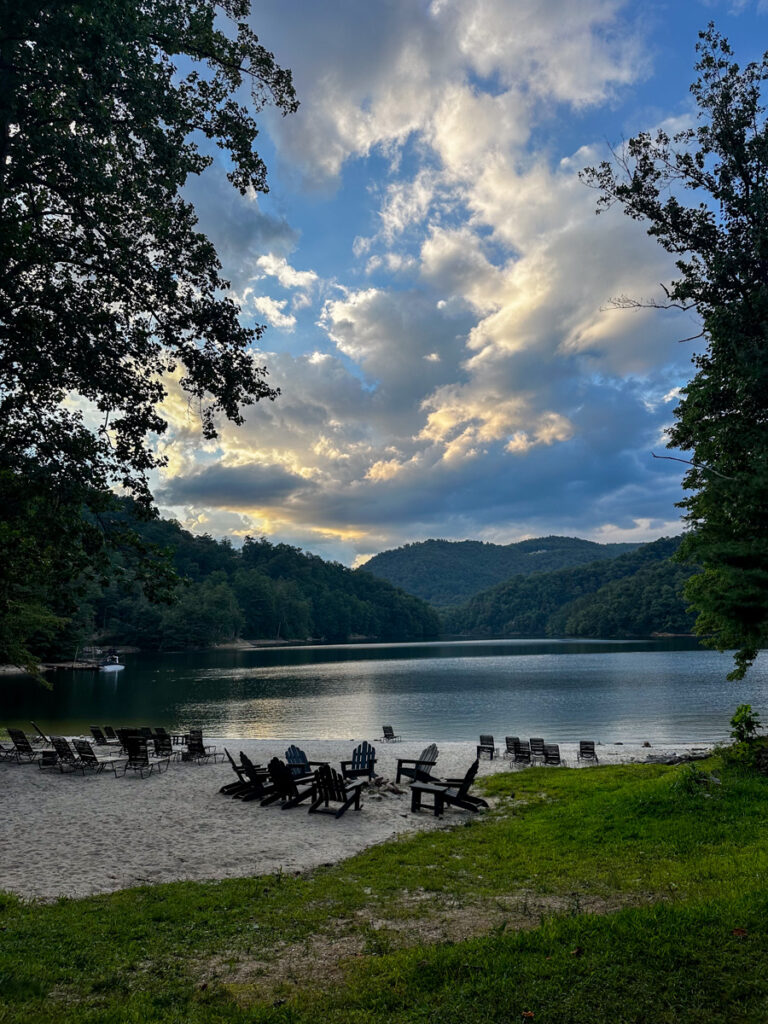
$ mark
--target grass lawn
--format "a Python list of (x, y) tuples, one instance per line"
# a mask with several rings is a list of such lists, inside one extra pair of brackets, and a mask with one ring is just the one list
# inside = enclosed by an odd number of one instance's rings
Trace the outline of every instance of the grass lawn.
[[(498, 802), (493, 811), (446, 831), (419, 834), (370, 849), (337, 866), (298, 877), (275, 875), (215, 883), (183, 883), (141, 888), (89, 899), (35, 905), (0, 896), (0, 1022), (151, 1022), (315, 1024), (326, 1022), (535, 1022), (584, 1023), (768, 1021), (768, 779), (725, 771), (714, 758), (701, 767), (720, 775), (720, 786), (690, 782), (691, 768), (634, 765), (580, 770), (538, 769), (492, 776), (481, 787)], [(232, 814), (253, 813), (234, 803)]]

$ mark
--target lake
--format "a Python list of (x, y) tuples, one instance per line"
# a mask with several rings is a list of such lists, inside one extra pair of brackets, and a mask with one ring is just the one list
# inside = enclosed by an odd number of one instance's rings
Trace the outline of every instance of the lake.
[(764, 652), (743, 683), (728, 683), (724, 677), (733, 665), (730, 656), (698, 648), (695, 641), (630, 642), (539, 640), (488, 641), (274, 648), (161, 655), (125, 655), (122, 673), (59, 672), (52, 676), (53, 691), (45, 691), (28, 679), (0, 677), (0, 725), (27, 728), (32, 718), (47, 732), (68, 734), (87, 733), (90, 724), (167, 726), (171, 730), (199, 724), (209, 736), (294, 739), (380, 737), (382, 723), (391, 723), (405, 739), (475, 741), (481, 731), (496, 735), (543, 735), (552, 742), (572, 742), (584, 737), (602, 741), (669, 743), (722, 740), (728, 737), (729, 719), (738, 703), (751, 703), (768, 723), (768, 660)]

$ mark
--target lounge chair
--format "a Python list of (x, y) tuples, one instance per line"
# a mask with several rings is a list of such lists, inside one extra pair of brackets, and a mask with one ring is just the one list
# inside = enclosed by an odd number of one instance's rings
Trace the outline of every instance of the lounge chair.
[(36, 733), (36, 736), (31, 739), (32, 744), (41, 744), (50, 745), (50, 739), (39, 727), (34, 721), (29, 721)]
[(488, 755), (489, 759), (493, 759), (498, 750), (495, 745), (493, 735), (481, 734), (479, 743), (477, 746), (477, 757), (478, 759), (484, 754)]
[(419, 757), (415, 759), (397, 758), (396, 784), (400, 782), (403, 776), (412, 780), (430, 781), (430, 770), (437, 762), (439, 750), (434, 743), (424, 749)]
[(577, 756), (577, 760), (589, 761), (598, 764), (598, 759), (595, 748), (595, 741), (580, 741)]
[(561, 757), (559, 746), (558, 744), (544, 744), (544, 765), (561, 765), (565, 763)]
[(94, 742), (99, 747), (105, 747), (109, 746), (113, 747), (119, 744), (119, 741), (115, 735), (115, 739), (108, 739), (105, 734), (105, 733), (99, 726), (91, 725), (90, 728)]
[(502, 755), (506, 758), (514, 758), (515, 749), (520, 743), (519, 737), (506, 736), (505, 739), (505, 749)]
[(283, 810), (291, 808), (308, 799), (312, 798), (315, 793), (315, 784), (314, 777), (308, 782), (297, 780), (293, 775), (289, 767), (281, 759), (274, 757), (268, 764), (269, 777), (273, 788), (261, 801), (262, 806), (281, 800), (281, 806)]
[(114, 728), (112, 726), (106, 725), (104, 727), (104, 733), (108, 741), (120, 742)]
[(468, 795), (480, 765), (477, 758), (470, 767), (463, 779), (448, 779), (430, 782), (414, 781), (411, 786), (411, 809), (414, 813), (421, 809), (424, 796), (431, 796), (433, 800), (432, 805), (423, 805), (434, 811), (435, 816), (441, 815), (446, 804), (477, 812), (482, 807), (488, 807), (488, 803), (481, 798)]
[(216, 763), (217, 759), (222, 762), (226, 756), (222, 753), (217, 753), (215, 745), (205, 745), (203, 741), (202, 729), (196, 728), (190, 728), (188, 736), (187, 749), (181, 753), (181, 761), (194, 761), (198, 764), (212, 760)]
[(389, 742), (401, 741), (401, 736), (395, 735), (392, 725), (383, 725), (382, 729), (383, 735), (380, 741)]
[[(315, 798), (309, 809), (309, 813), (333, 813), (338, 820), (353, 803), (355, 810), (360, 810), (360, 801), (361, 791), (365, 784), (364, 779), (347, 782), (330, 765), (326, 764), (319, 767), (314, 774)], [(338, 809), (329, 807), (331, 803), (340, 805)]]
[(285, 752), (285, 760), (288, 766), (291, 770), (295, 778), (299, 779), (312, 776), (316, 767), (320, 767), (329, 763), (322, 761), (309, 761), (303, 750), (295, 745), (291, 745)]
[(342, 774), (345, 779), (352, 779), (362, 777), (373, 778), (375, 774), (374, 769), (376, 761), (376, 749), (365, 740), (353, 752), (351, 759), (340, 763)]
[(515, 764), (520, 764), (531, 765), (531, 749), (528, 741), (518, 741), (517, 745), (515, 746), (513, 758)]
[(539, 762), (544, 763), (544, 742), (543, 738), (530, 738), (531, 759), (533, 763)]
[(155, 768), (160, 773), (169, 766), (169, 759), (163, 758), (149, 757), (147, 738), (137, 735), (131, 735), (126, 738), (127, 748), (127, 759), (120, 764), (123, 776), (130, 770), (138, 773), (142, 779), (150, 775)]
[(122, 763), (122, 759), (118, 757), (108, 758), (98, 758), (89, 741), (77, 739), (72, 740), (79, 762), (74, 766), (84, 774), (86, 770), (100, 773), (106, 768), (112, 769), (116, 777), (118, 768)]
[(78, 768), (78, 756), (64, 737), (52, 736), (51, 740), (57, 759), (58, 766), (63, 773), (66, 769), (72, 771)]
[(24, 760), (28, 763), (32, 763), (38, 760), (42, 756), (42, 751), (34, 749), (30, 743), (23, 730), (13, 728), (9, 728), (8, 732), (13, 745), (14, 754), (13, 759), (20, 763)]
[(156, 758), (166, 758), (175, 762), (179, 760), (181, 756), (181, 751), (173, 749), (170, 736), (164, 733), (156, 733), (153, 739), (153, 745)]

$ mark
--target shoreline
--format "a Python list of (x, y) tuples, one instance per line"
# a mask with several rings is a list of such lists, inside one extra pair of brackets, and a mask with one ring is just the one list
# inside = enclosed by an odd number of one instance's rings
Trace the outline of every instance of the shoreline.
[[(428, 812), (412, 813), (406, 783), (400, 783), (400, 795), (379, 786), (363, 792), (361, 812), (350, 810), (337, 821), (332, 815), (308, 815), (306, 804), (283, 812), (278, 803), (261, 808), (258, 801), (243, 803), (219, 793), (219, 787), (236, 779), (227, 761), (222, 764), (177, 763), (144, 779), (130, 774), (116, 779), (113, 774), (84, 775), (39, 770), (35, 764), (0, 764), (0, 784), (3, 790), (3, 828), (0, 834), (0, 887), (25, 898), (83, 897), (141, 885), (187, 880), (208, 881), (276, 872), (297, 873), (338, 862), (368, 847), (416, 831), (444, 828), (467, 821), (471, 813), (449, 807), (441, 819)], [(652, 747), (617, 743), (596, 746), (600, 764), (658, 762), (660, 758), (702, 756), (712, 748), (708, 743), (671, 744)], [(221, 750), (226, 746), (236, 759), (241, 749), (255, 762), (265, 763), (272, 756), (283, 757), (288, 740), (248, 740), (210, 736), (204, 740)], [(476, 756), (476, 742), (438, 743), (439, 757), (433, 773), (443, 777), (462, 777)], [(377, 774), (394, 782), (397, 758), (416, 758), (428, 743), (411, 741), (377, 744)], [(311, 760), (327, 760), (336, 766), (361, 740), (315, 740), (299, 742)], [(549, 767), (511, 767), (509, 759), (480, 760), (479, 778), (500, 771), (557, 771)], [(589, 767), (576, 761), (577, 744), (562, 743), (559, 747), (568, 767)], [(21, 836), (31, 837), (32, 843), (19, 842)]]

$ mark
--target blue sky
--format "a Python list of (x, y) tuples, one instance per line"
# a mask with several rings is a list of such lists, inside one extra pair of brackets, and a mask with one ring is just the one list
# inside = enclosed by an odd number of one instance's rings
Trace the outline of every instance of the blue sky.
[(695, 116), (689, 94), (698, 31), (712, 18), (744, 64), (768, 49), (768, 3), (629, 3), (595, 0), (256, 0), (250, 22), (262, 41), (293, 74), (301, 109), (286, 119), (264, 110), (258, 147), (270, 170), (270, 195), (242, 198), (230, 188), (219, 163), (187, 187), (203, 228), (216, 244), (246, 322), (268, 325), (256, 358), (283, 392), (276, 402), (253, 406), (242, 428), (222, 422), (218, 441), (203, 444), (195, 417), (173, 387), (166, 407), (171, 429), (161, 444), (169, 465), (155, 483), (159, 506), (194, 531), (237, 538), (261, 534), (352, 565), (385, 548), (430, 537), (506, 542), (553, 533), (603, 540), (647, 540), (679, 531), (680, 463), (658, 461), (679, 388), (690, 375), (696, 323), (689, 315), (609, 309), (612, 296), (652, 297), (675, 273), (668, 256), (618, 209), (595, 217), (595, 196), (578, 179), (579, 170), (606, 157), (609, 146), (643, 129), (685, 127)]

